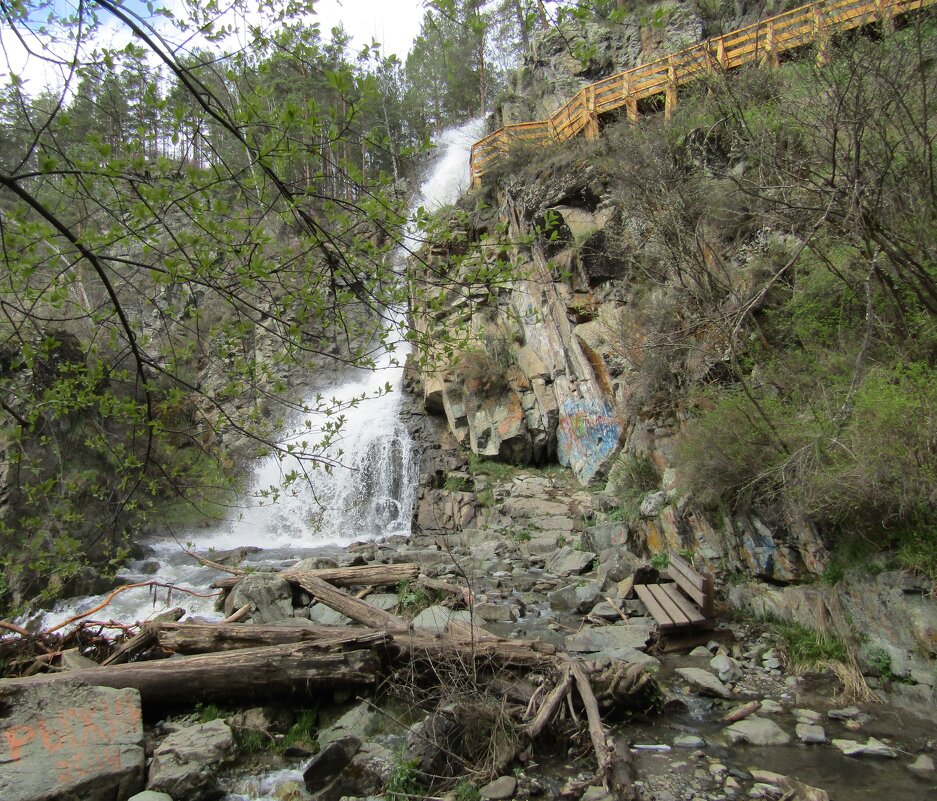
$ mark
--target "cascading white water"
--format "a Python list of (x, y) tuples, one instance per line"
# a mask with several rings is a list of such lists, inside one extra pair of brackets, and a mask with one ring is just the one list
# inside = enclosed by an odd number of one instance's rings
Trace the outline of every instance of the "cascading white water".
[[(366, 395), (366, 399), (345, 409), (340, 435), (325, 454), (342, 464), (330, 470), (310, 470), (283, 490), (274, 502), (260, 491), (282, 484), (283, 477), (294, 470), (304, 473), (299, 460), (270, 456), (257, 464), (251, 484), (252, 490), (239, 513), (216, 528), (180, 532), (175, 539), (151, 542), (160, 565), (157, 574), (129, 573), (130, 580), (151, 580), (202, 591), (218, 574), (214, 570), (196, 565), (180, 551), (178, 541), (197, 551), (252, 546), (278, 550), (281, 559), (295, 555), (298, 549), (337, 545), (398, 533), (408, 533), (418, 473), (410, 437), (399, 416), (402, 399), (403, 364), (410, 346), (402, 339), (379, 359), (373, 370), (357, 370), (339, 385), (322, 391), (323, 396), (345, 402)], [(444, 132), (437, 141), (438, 152), (411, 210), (414, 214), (420, 206), (431, 212), (454, 201), (469, 187), (468, 158), (471, 144), (483, 134), (483, 120), (474, 120)], [(152, 595), (146, 589), (123, 592), (106, 609), (109, 618), (126, 622), (146, 619), (176, 604), (185, 606), (189, 612), (212, 616), (211, 601), (177, 594), (170, 599), (164, 593)], [(40, 622), (43, 627), (52, 626), (99, 603), (101, 598), (88, 597), (61, 603)], [(283, 438), (284, 445), (314, 438), (326, 418), (312, 413)], [(410, 226), (396, 258), (402, 259), (419, 246), (419, 232)], [(374, 397), (378, 389), (389, 383), (392, 391)], [(133, 563), (129, 570), (141, 570), (143, 563)]]

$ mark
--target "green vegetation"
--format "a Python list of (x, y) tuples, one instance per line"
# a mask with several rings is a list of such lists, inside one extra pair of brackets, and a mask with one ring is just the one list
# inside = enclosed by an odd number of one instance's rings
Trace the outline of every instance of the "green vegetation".
[(456, 801), (480, 801), (480, 793), (478, 788), (469, 779), (463, 779), (455, 785), (454, 792)]
[(774, 627), (780, 636), (784, 639), (786, 656), (789, 663), (794, 669), (805, 670), (825, 667), (826, 663), (833, 662), (844, 663), (847, 659), (847, 650), (844, 644), (831, 634), (824, 634), (796, 623), (777, 623)]
[(659, 552), (652, 555), (650, 559), (651, 565), (658, 570), (666, 570), (670, 565), (670, 561), (668, 553), (664, 552)]
[(471, 491), (472, 487), (471, 479), (463, 476), (447, 476), (443, 488), (448, 491), (457, 492), (464, 492)]
[[(937, 197), (937, 156), (926, 133), (937, 111), (937, 23), (922, 15), (885, 40), (857, 35), (843, 40), (826, 68), (818, 71), (810, 58), (786, 62), (777, 69), (755, 66), (713, 76), (683, 88), (669, 128), (657, 116), (644, 117), (640, 126), (610, 123), (599, 140), (570, 144), (566, 154), (545, 151), (528, 169), (531, 176), (590, 162), (622, 216), (606, 225), (607, 252), (628, 293), (622, 307), (617, 355), (623, 368), (623, 413), (644, 421), (688, 417), (676, 433), (677, 488), (715, 514), (760, 504), (805, 515), (837, 555), (863, 539), (889, 557), (874, 564), (899, 566), (937, 581), (937, 457), (932, 434), (937, 425)], [(661, 485), (652, 461), (631, 448), (612, 469), (609, 482), (621, 499), (609, 520), (634, 520), (643, 497)], [(833, 563), (825, 579), (835, 582), (847, 566)]]
[(623, 452), (611, 469), (609, 475), (609, 484), (615, 487), (619, 498), (619, 507), (610, 514), (609, 519), (615, 522), (630, 522), (638, 518), (641, 501), (648, 493), (660, 487), (660, 476), (650, 457), (643, 453)]
[(402, 610), (404, 610), (414, 613), (430, 606), (434, 601), (430, 594), (426, 592), (423, 588), (412, 585), (410, 581), (400, 581), (397, 586), (398, 607)]
[(520, 471), (524, 469), (517, 466), (501, 462), (486, 459), (473, 452), (469, 452), (469, 467), (473, 475), (485, 475), (494, 480), (508, 480), (512, 478)]
[[(401, 308), (408, 300), (407, 283), (390, 255), (399, 242), (407, 202), (398, 182), (422, 164), (431, 134), (477, 114), (500, 84), (504, 66), (485, 60), (493, 44), (515, 51), (536, 22), (529, 0), (507, 3), (433, 2), (406, 63), (375, 46), (355, 53), (340, 27), (327, 34), (310, 22), (308, 2), (248, 10), (247, 4), (114, 4), (65, 10), (32, 0), (3, 5), (0, 18), (11, 37), (74, 69), (66, 85), (46, 86), (7, 70), (0, 91), (0, 261), (4, 278), (0, 294), (0, 448), (4, 455), (4, 505), (0, 528), (0, 611), (79, 590), (85, 564), (110, 572), (127, 556), (130, 538), (154, 524), (172, 529), (220, 515), (230, 502), (240, 462), (259, 453), (296, 456), (310, 469), (327, 465), (324, 450), (341, 429), (343, 404), (358, 405), (364, 396), (338, 403), (322, 396), (311, 403), (328, 421), (310, 440), (280, 447), (272, 435), (301, 410), (288, 381), (297, 371), (321, 368), (327, 359), (367, 368), (400, 337), (374, 308)], [(483, 284), (494, 290), (510, 267), (507, 258), (485, 261), (476, 252), (452, 257), (452, 278), (436, 276), (440, 303), (451, 301), (447, 289)], [(456, 330), (422, 343), (421, 354), (454, 354), (465, 344)], [(430, 215), (420, 209), (418, 220), (430, 240), (446, 242)], [(252, 20), (249, 49), (229, 20)], [(105, 34), (115, 28), (134, 33), (117, 48)], [(263, 492), (272, 501), (284, 488), (274, 486)], [(302, 476), (299, 468), (286, 475), (286, 485)]]
[(263, 731), (252, 729), (235, 729), (235, 737), (238, 749), (243, 755), (253, 756), (271, 750), (276, 744), (275, 739), (269, 734)]
[(207, 723), (216, 720), (224, 719), (232, 714), (230, 710), (226, 710), (214, 704), (205, 704), (198, 702), (195, 706), (195, 713), (197, 718), (200, 723)]
[(521, 543), (528, 542), (533, 538), (528, 530), (518, 530), (512, 529), (510, 533), (512, 539), (516, 542)]
[(420, 759), (404, 760), (402, 755), (398, 755), (397, 762), (392, 773), (385, 786), (384, 795), (386, 801), (409, 801), (409, 796), (421, 796), (423, 789), (419, 777), (418, 767), (420, 763)]
[(317, 737), (318, 711), (314, 709), (303, 709), (298, 712), (295, 721), (285, 734), (279, 746), (283, 749), (298, 745), (311, 745), (315, 743)]

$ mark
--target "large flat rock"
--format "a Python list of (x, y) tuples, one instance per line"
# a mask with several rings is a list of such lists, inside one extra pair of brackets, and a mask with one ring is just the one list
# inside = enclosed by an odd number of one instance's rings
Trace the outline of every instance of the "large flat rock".
[(633, 622), (626, 624), (621, 624), (609, 626), (585, 628), (573, 635), (566, 637), (565, 644), (567, 650), (571, 652), (588, 652), (592, 653), (612, 648), (626, 648), (641, 649), (645, 647), (650, 638), (651, 626), (650, 622)]
[(63, 680), (9, 691), (0, 690), (0, 795), (4, 801), (51, 801), (55, 799), (81, 799), (85, 801), (121, 801), (142, 790), (144, 785), (144, 755), (140, 697), (137, 690), (90, 687)]

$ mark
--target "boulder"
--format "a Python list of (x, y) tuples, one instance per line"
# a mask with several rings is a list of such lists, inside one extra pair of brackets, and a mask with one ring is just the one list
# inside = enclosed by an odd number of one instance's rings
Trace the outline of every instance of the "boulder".
[(333, 740), (324, 746), (309, 762), (303, 772), (303, 777), (306, 788), (311, 792), (316, 792), (322, 789), (350, 764), (361, 745), (361, 739), (352, 735), (347, 735)]
[(364, 738), (380, 733), (382, 729), (383, 719), (367, 702), (361, 702), (344, 713), (330, 725), (321, 729), (318, 736), (318, 742), (321, 748), (336, 740), (350, 736)]
[(352, 622), (350, 618), (322, 603), (317, 603), (309, 607), (308, 613), (310, 622), (320, 625), (346, 625)]
[(658, 516), (668, 501), (667, 493), (664, 491), (656, 491), (646, 495), (641, 502), (639, 509), (639, 513), (642, 518), (653, 518)]
[(148, 790), (146, 790), (130, 797), (127, 801), (173, 801), (172, 797), (165, 793)]
[(398, 762), (393, 751), (377, 742), (372, 741), (364, 743), (345, 768), (339, 771), (329, 784), (315, 792), (312, 797), (316, 801), (337, 801), (344, 797), (353, 797), (360, 798), (375, 794), (383, 788), (391, 776)]
[(565, 587), (548, 593), (547, 597), (553, 610), (566, 610), (584, 613), (592, 609), (599, 594), (600, 590), (597, 582), (589, 581), (578, 585)]
[(234, 588), (225, 600), (225, 614), (229, 615), (243, 606), (249, 604), (251, 608), (250, 617), (251, 621), (258, 624), (272, 623), (292, 616), (292, 591), (288, 582), (276, 573), (257, 572), (246, 575)]
[(705, 739), (696, 735), (685, 734), (676, 736), (673, 741), (673, 747), (675, 748), (698, 749), (706, 747), (706, 743)]
[(804, 723), (798, 723), (795, 728), (795, 732), (800, 741), (806, 744), (822, 744), (827, 742), (826, 734), (822, 726), (814, 724)]
[(235, 751), (235, 742), (232, 729), (222, 719), (187, 727), (171, 734), (156, 748), (150, 767), (147, 789), (165, 792), (176, 798), (195, 799), (212, 796), (216, 792), (215, 777), (221, 765), (233, 756)]
[(418, 630), (427, 631), (436, 634), (444, 633), (452, 614), (452, 610), (439, 604), (426, 608), (413, 618), (412, 625), (413, 629)]
[(661, 664), (660, 660), (635, 648), (629, 647), (609, 647), (590, 654), (588, 659), (601, 667), (605, 667), (612, 664), (624, 662), (629, 664), (638, 663), (653, 671), (658, 669)]
[(609, 549), (622, 549), (629, 541), (631, 533), (628, 523), (623, 522), (607, 523), (585, 529), (582, 535), (583, 544), (592, 551), (600, 553)]
[(758, 746), (787, 745), (790, 741), (791, 737), (772, 720), (753, 715), (745, 719), (734, 723), (725, 729), (726, 735), (733, 744), (743, 742)]
[(933, 777), (935, 770), (935, 764), (933, 758), (926, 754), (920, 754), (912, 763), (908, 765), (908, 769), (917, 776), (927, 779)]
[(725, 654), (721, 654), (714, 657), (710, 660), (710, 665), (717, 673), (721, 682), (729, 682), (737, 680), (741, 675), (741, 670), (735, 660)]
[(595, 553), (588, 551), (578, 551), (568, 546), (564, 546), (556, 551), (546, 562), (544, 569), (547, 574), (558, 576), (580, 575), (590, 570), (596, 557)]
[(4, 694), (0, 723), (0, 797), (6, 801), (32, 801), (56, 798), (79, 798), (83, 801), (109, 801), (115, 798), (126, 798), (143, 789), (145, 759), (139, 694), (137, 690), (82, 686), (63, 681), (18, 689)]
[(480, 796), (483, 801), (503, 801), (512, 797), (517, 789), (517, 779), (513, 776), (506, 775), (494, 780), (481, 788), (479, 792)]
[(248, 708), (226, 719), (231, 728), (269, 733), (285, 732), (293, 722), (293, 715), (284, 708), (273, 706)]
[(435, 777), (450, 776), (462, 769), (461, 765), (452, 758), (451, 754), (456, 754), (460, 752), (467, 710), (460, 709), (453, 706), (436, 710), (410, 731), (404, 756), (404, 761), (416, 763), (416, 768), (427, 777)]
[(718, 678), (708, 671), (703, 669), (690, 667), (686, 668), (679, 668), (674, 672), (702, 694), (728, 699), (732, 698), (731, 692)]

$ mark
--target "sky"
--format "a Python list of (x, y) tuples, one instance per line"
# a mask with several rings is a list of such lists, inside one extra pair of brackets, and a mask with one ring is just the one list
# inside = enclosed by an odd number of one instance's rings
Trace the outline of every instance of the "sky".
[(318, 0), (315, 5), (322, 32), (326, 33), (339, 21), (343, 22), (346, 31), (352, 35), (356, 46), (361, 46), (370, 43), (372, 37), (382, 43), (384, 54), (396, 53), (402, 61), (419, 31), (424, 12), (423, 3), (418, 0)]
[[(373, 39), (381, 43), (384, 55), (395, 53), (404, 61), (414, 38), (418, 35), (424, 12), (423, 0), (314, 0), (314, 20), (318, 20), (323, 38), (328, 40), (332, 28), (341, 23), (352, 39), (350, 45), (352, 52), (370, 44)], [(29, 55), (22, 41), (11, 33), (7, 26), (0, 24), (0, 85), (6, 84), (11, 72), (17, 74), (26, 81), (27, 92), (36, 93), (45, 86), (59, 86), (62, 82), (63, 68), (51, 66), (40, 58)], [(130, 35), (119, 23), (107, 21), (100, 35), (103, 44), (112, 47), (121, 47), (129, 41)], [(76, 4), (74, 0), (56, 0), (55, 9), (63, 14)], [(181, 7), (182, 0), (156, 0), (154, 6)], [(143, 8), (143, 0), (123, 0), (124, 6)], [(238, 18), (232, 17), (233, 24), (238, 27)], [(267, 0), (272, 6), (277, 0)], [(31, 47), (36, 48), (35, 42), (29, 42)], [(102, 19), (107, 20), (107, 15), (102, 13)], [(195, 39), (189, 44), (200, 44)]]

